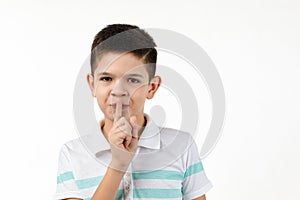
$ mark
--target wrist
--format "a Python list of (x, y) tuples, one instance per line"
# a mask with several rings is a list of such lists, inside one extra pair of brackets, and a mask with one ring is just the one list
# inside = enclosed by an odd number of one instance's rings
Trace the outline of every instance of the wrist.
[(109, 169), (110, 168), (117, 171), (122, 172), (126, 172), (128, 168), (130, 163), (126, 164), (128, 163), (120, 163), (115, 161), (111, 161), (109, 165)]

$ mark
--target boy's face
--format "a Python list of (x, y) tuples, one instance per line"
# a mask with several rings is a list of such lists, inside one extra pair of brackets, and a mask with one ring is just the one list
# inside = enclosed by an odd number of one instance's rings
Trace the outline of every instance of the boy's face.
[(149, 82), (149, 76), (144, 63), (143, 60), (136, 57), (130, 53), (125, 54), (108, 52), (102, 56), (94, 73), (94, 77), (89, 74), (87, 78), (94, 97), (96, 97), (98, 104), (104, 115), (105, 119), (113, 121), (117, 102), (122, 103), (122, 115), (129, 119), (130, 116), (135, 116), (138, 118), (143, 118), (144, 112), (144, 104), (146, 99), (152, 99), (160, 84), (160, 77), (155, 77)]

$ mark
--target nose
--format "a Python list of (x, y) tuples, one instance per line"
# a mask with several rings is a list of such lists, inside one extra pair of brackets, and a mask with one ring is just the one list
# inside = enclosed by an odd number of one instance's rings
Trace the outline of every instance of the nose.
[(117, 82), (115, 86), (112, 90), (111, 93), (112, 96), (117, 97), (121, 97), (128, 96), (128, 93), (125, 87), (123, 86), (125, 85), (120, 82), (119, 82), (118, 83)]

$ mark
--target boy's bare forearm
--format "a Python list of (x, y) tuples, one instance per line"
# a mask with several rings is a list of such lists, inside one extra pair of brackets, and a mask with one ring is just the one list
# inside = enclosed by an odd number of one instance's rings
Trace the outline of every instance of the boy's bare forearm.
[(104, 200), (102, 199), (109, 200), (115, 200), (118, 190), (119, 186), (123, 176), (124, 176), (125, 172), (116, 170), (110, 167), (108, 167), (105, 175), (100, 184), (96, 190), (91, 200)]
[(91, 200), (115, 200), (121, 181), (130, 163), (134, 156), (137, 149), (138, 139), (138, 135), (139, 127), (137, 124), (137, 120), (136, 116), (132, 116), (128, 119), (122, 116), (123, 112), (123, 107), (122, 103), (119, 99), (116, 103), (116, 109), (115, 109), (113, 126), (110, 129), (106, 135), (106, 138), (110, 144), (110, 146), (112, 157), (111, 163), (110, 163), (105, 175), (100, 184), (96, 190)]

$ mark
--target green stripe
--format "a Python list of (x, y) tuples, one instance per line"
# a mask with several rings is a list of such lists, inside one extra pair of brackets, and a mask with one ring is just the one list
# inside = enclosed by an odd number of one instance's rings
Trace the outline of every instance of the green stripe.
[(103, 176), (97, 176), (99, 177), (95, 177), (86, 179), (76, 180), (76, 183), (78, 187), (78, 189), (83, 189), (91, 187), (98, 186), (101, 181), (103, 178)]
[(180, 172), (176, 171), (166, 170), (156, 170), (154, 171), (147, 171), (133, 172), (133, 174), (132, 175), (134, 180), (145, 179), (156, 179), (173, 180), (183, 180), (183, 178), (184, 174)]
[(188, 167), (184, 175), (184, 179), (185, 178), (199, 172), (203, 170), (203, 166), (201, 161), (197, 163)]
[(57, 175), (57, 184), (59, 184), (65, 181), (67, 181), (73, 179), (74, 179), (74, 175), (73, 175), (72, 171), (67, 171), (69, 172), (66, 172), (62, 174), (61, 173), (58, 177)]
[(124, 197), (124, 191), (125, 190), (121, 189), (119, 190), (118, 191), (116, 196), (116, 200), (118, 200), (123, 197)]
[(133, 197), (136, 198), (181, 198), (182, 196), (181, 189), (134, 189), (133, 192)]

